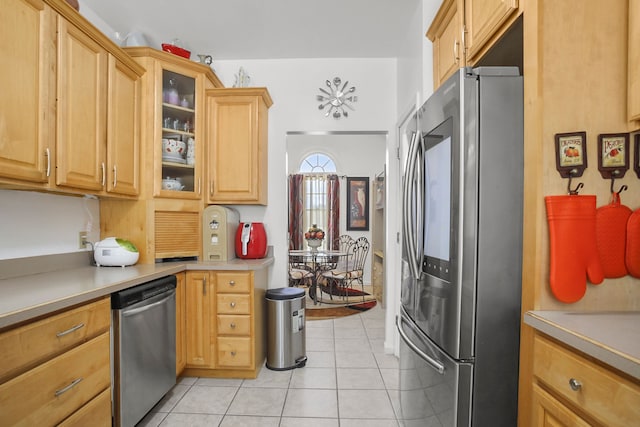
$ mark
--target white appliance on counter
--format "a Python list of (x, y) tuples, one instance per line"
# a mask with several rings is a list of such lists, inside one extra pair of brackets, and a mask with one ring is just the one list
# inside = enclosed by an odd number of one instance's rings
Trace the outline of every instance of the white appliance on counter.
[(235, 237), (237, 229), (239, 225), (239, 215), (236, 210), (224, 206), (212, 205), (204, 209), (203, 214), (202, 234), (203, 252), (203, 261), (227, 261), (236, 258), (235, 247)]

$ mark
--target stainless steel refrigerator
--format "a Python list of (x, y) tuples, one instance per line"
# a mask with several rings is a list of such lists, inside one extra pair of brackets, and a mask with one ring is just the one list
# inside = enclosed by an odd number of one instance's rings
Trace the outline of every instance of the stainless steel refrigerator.
[(402, 422), (407, 426), (516, 426), (520, 321), (523, 191), (523, 84), (517, 68), (509, 67), (462, 68), (441, 86), (416, 113), (407, 129), (410, 144), (403, 173), (403, 243), (401, 297), (402, 305), (397, 321), (400, 338), (400, 402)]

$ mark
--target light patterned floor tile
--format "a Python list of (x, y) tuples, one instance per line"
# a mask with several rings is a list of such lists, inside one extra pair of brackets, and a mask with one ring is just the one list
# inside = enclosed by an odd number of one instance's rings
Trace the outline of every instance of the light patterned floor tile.
[(338, 399), (340, 418), (373, 419), (395, 419), (395, 414), (386, 390), (338, 390)]
[(160, 425), (160, 427), (183, 427), (187, 426), (192, 427), (205, 427), (218, 426), (223, 417), (222, 415), (202, 414), (194, 414), (172, 413), (167, 415), (167, 416)]
[(339, 427), (340, 423), (338, 419), (322, 418), (304, 418), (286, 417), (282, 417), (280, 427)]
[(171, 412), (180, 413), (194, 413), (217, 414), (225, 414), (238, 389), (230, 387), (219, 387), (201, 386), (193, 385), (187, 392)]
[(283, 416), (288, 417), (306, 417), (329, 418), (338, 418), (338, 411), (336, 390), (304, 389), (292, 389), (287, 396)]
[(287, 395), (287, 389), (275, 388), (249, 388), (241, 387), (229, 408), (227, 413), (231, 415), (275, 416), (281, 416), (286, 395)]
[(218, 427), (278, 427), (280, 422), (280, 417), (266, 417), (248, 416), (230, 415), (226, 415)]
[(318, 389), (336, 389), (336, 372), (335, 368), (318, 368), (306, 367), (301, 369), (296, 369), (293, 373), (290, 388), (295, 389), (305, 388)]
[(363, 390), (370, 389), (379, 389), (384, 390), (385, 386), (381, 375), (378, 369), (366, 368), (337, 368), (338, 389), (359, 389)]

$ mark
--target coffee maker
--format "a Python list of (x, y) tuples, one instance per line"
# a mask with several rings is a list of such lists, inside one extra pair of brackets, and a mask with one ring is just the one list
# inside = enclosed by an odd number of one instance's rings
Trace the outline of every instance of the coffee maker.
[(235, 237), (239, 224), (239, 213), (233, 209), (223, 206), (215, 205), (211, 205), (204, 209), (203, 214), (202, 240), (203, 244), (203, 261), (227, 261), (236, 258), (235, 247)]

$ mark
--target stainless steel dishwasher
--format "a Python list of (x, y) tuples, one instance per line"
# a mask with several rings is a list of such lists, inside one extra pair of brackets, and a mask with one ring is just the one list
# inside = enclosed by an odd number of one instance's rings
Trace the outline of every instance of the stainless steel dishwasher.
[(175, 354), (176, 342), (175, 329), (176, 325), (175, 302), (176, 276), (168, 276), (112, 294), (113, 340), (112, 350), (113, 370), (113, 413), (115, 426), (134, 427), (153, 407), (176, 384), (176, 358)]

